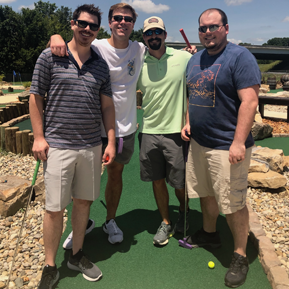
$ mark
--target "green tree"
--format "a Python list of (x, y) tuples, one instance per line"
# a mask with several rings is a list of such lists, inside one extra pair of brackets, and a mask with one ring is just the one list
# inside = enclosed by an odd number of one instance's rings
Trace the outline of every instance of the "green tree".
[(110, 38), (111, 35), (106, 31), (102, 28), (104, 27), (100, 27), (97, 37), (97, 39), (106, 39)]
[(241, 43), (243, 42), (239, 43), (238, 45), (243, 46), (250, 46), (252, 44), (250, 43)]
[(130, 36), (130, 40), (135, 41), (141, 42), (145, 44), (143, 38), (143, 31), (141, 27), (140, 29), (136, 31), (137, 30), (133, 30)]
[(264, 43), (263, 46), (267, 45), (280, 46), (289, 46), (289, 39), (288, 37), (280, 38), (277, 37), (270, 39), (266, 42), (268, 43)]

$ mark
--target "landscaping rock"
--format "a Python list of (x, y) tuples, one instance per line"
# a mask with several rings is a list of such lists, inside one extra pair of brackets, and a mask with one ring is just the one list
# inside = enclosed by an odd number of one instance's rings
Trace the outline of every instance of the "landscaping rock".
[(252, 187), (260, 187), (273, 189), (277, 189), (285, 186), (287, 182), (287, 178), (284, 176), (278, 173), (271, 170), (270, 170), (266, 173), (258, 173), (254, 172), (248, 174), (248, 185)]
[(284, 153), (283, 155), (283, 150), (279, 149), (272, 149), (265, 147), (254, 147), (252, 151), (252, 158), (255, 160), (259, 160), (264, 161), (268, 163), (270, 169), (276, 172), (281, 173), (283, 172), (283, 159)]
[(270, 125), (263, 123), (258, 122), (254, 122), (252, 127), (251, 130), (252, 135), (255, 141), (256, 140), (261, 140), (268, 137), (271, 137), (273, 129)]
[(262, 162), (257, 160), (251, 159), (250, 162), (249, 170), (248, 171), (249, 173), (256, 172), (260, 172), (265, 173), (269, 171), (269, 164), (267, 162), (263, 162), (262, 160)]

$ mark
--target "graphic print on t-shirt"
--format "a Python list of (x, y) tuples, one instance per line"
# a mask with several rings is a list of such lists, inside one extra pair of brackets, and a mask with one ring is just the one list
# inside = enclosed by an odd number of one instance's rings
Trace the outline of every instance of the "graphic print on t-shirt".
[[(187, 83), (189, 95), (189, 104), (192, 105), (204, 107), (215, 107), (215, 87), (217, 76), (221, 66), (221, 64), (215, 64), (208, 67), (198, 65), (194, 65), (188, 76)], [(191, 75), (195, 75), (194, 76), (190, 78)]]
[(133, 76), (135, 73), (135, 64), (134, 66), (135, 62), (135, 59), (131, 59), (133, 60), (129, 60), (128, 63), (127, 68), (128, 66), (128, 71), (129, 75)]

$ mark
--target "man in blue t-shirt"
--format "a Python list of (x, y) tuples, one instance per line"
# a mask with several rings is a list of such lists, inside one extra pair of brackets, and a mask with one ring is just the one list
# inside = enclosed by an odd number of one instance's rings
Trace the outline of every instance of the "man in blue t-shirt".
[[(261, 74), (254, 56), (245, 48), (228, 42), (227, 37), (229, 28), (226, 14), (222, 10), (213, 8), (205, 11), (199, 16), (199, 35), (200, 41), (206, 49), (199, 52), (189, 61), (187, 68), (187, 86), (189, 94), (187, 120), (186, 124), (182, 131), (182, 138), (190, 143), (186, 175), (188, 194), (189, 198), (200, 198), (203, 217), (203, 228), (185, 239), (189, 243), (194, 247), (210, 246), (214, 248), (221, 246), (220, 238), (216, 229), (216, 222), (220, 211), (225, 215), (234, 239), (234, 251), (231, 265), (225, 276), (225, 285), (233, 288), (242, 285), (245, 281), (248, 270), (248, 260), (246, 256), (246, 250), (249, 227), (249, 214), (246, 206), (247, 178), (251, 152), (254, 142), (250, 132), (258, 102), (258, 93), (261, 80)], [(186, 136), (186, 132), (190, 135), (191, 139)]]

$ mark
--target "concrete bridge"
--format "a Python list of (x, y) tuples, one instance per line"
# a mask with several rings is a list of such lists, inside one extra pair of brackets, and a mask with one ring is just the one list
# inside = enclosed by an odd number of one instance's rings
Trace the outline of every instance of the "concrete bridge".
[[(255, 59), (272, 60), (289, 60), (289, 47), (279, 46), (271, 46), (251, 45), (246, 45), (248, 46), (243, 46), (245, 47), (257, 58)], [(185, 43), (175, 42), (166, 42), (166, 46), (167, 45), (176, 49), (180, 49), (185, 47), (186, 45)], [(202, 50), (204, 47), (199, 43), (191, 43), (191, 45), (195, 45), (197, 47), (198, 51)]]

